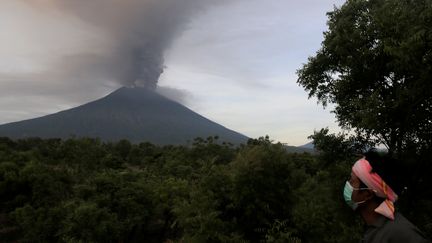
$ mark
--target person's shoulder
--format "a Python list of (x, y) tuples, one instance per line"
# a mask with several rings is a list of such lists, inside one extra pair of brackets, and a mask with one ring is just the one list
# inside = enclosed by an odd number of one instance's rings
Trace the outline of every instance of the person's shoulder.
[(391, 242), (407, 242), (405, 243), (414, 242), (425, 243), (429, 242), (425, 238), (422, 232), (413, 224), (400, 213), (395, 213), (395, 220), (388, 220), (387, 223), (383, 226), (382, 230), (386, 232), (387, 234), (392, 240)]

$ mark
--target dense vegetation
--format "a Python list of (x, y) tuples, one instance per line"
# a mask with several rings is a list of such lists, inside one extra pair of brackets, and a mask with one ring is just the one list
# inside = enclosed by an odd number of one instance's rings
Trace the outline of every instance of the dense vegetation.
[[(239, 147), (218, 143), (216, 138), (197, 139), (192, 146), (171, 146), (159, 147), (148, 143), (132, 144), (124, 140), (117, 143), (105, 143), (92, 139), (49, 140), (33, 139), (14, 141), (4, 138), (0, 140), (0, 241), (43, 242), (350, 242), (359, 238), (362, 231), (360, 221), (344, 203), (342, 197), (342, 188), (355, 158), (354, 154), (359, 148), (340, 136), (329, 135), (324, 130), (314, 135), (317, 146), (323, 149), (320, 155), (288, 153), (282, 144), (272, 144), (268, 138), (254, 139)], [(431, 201), (423, 200), (423, 207), (411, 212), (410, 218), (430, 234), (432, 218)]]
[(274, 144), (267, 138), (249, 140), (247, 144), (237, 147), (218, 142), (216, 138), (198, 139), (190, 146), (156, 146), (148, 143), (132, 144), (125, 140), (114, 143), (104, 143), (94, 139), (47, 140), (29, 139), (14, 141), (6, 138), (0, 139), (0, 241), (43, 242), (310, 242), (336, 243), (356, 242), (362, 233), (362, 223), (343, 202), (342, 190), (353, 163), (365, 148), (379, 144), (387, 146), (391, 156), (403, 162), (405, 167), (399, 178), (406, 187), (398, 203), (398, 209), (432, 239), (432, 232), (432, 118), (432, 0), (348, 0), (342, 7), (329, 13), (329, 26), (321, 49), (298, 71), (300, 84), (323, 104), (334, 103), (337, 118), (342, 128), (352, 132), (350, 138), (343, 134), (330, 134), (326, 128), (312, 135), (318, 155), (291, 153), (281, 144)]
[(404, 197), (399, 203), (401, 207), (407, 209), (406, 213), (421, 221), (430, 233), (432, 221), (424, 215), (431, 215), (432, 179), (432, 91), (432, 0), (347, 0), (345, 4), (329, 13), (328, 29), (324, 34), (324, 40), (321, 47), (298, 72), (298, 83), (308, 91), (310, 96), (315, 96), (325, 107), (329, 102), (335, 106), (334, 112), (341, 127), (355, 134), (355, 140), (368, 142), (372, 146), (380, 144), (386, 146), (391, 156), (404, 164), (404, 170), (400, 177), (400, 181), (406, 188)]
[(331, 102), (335, 107), (334, 112), (341, 127), (355, 132), (363, 138), (386, 145), (390, 153), (401, 154), (409, 150), (409, 153), (431, 153), (432, 140), (432, 0), (348, 0), (345, 4), (329, 13), (328, 29), (325, 33), (321, 48), (298, 72), (299, 76), (298, 83), (308, 91), (310, 96), (315, 96), (324, 106)]

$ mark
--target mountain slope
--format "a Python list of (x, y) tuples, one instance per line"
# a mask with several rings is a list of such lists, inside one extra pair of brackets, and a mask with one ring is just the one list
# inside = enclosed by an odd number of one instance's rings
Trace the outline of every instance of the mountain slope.
[(127, 139), (133, 142), (142, 142), (146, 141), (161, 145), (170, 144), (184, 144), (198, 137), (219, 136), (221, 140), (237, 144), (247, 141), (247, 137), (211, 121), (180, 104), (144, 88), (124, 88), (119, 89), (103, 98), (78, 107), (42, 117), (28, 120), (0, 125), (0, 136), (7, 136), (13, 138), (35, 137), (48, 138), (57, 137), (61, 138), (78, 137), (98, 137), (105, 141), (114, 141), (122, 139)]
[(309, 142), (309, 143), (299, 146), (299, 148), (311, 149), (311, 150), (315, 149), (315, 147), (313, 143), (314, 142)]

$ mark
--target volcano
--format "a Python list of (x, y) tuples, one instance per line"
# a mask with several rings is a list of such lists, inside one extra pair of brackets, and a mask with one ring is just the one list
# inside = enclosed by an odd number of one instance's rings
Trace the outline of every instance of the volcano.
[(0, 125), (0, 136), (9, 137), (15, 139), (31, 137), (50, 138), (60, 138), (65, 139), (73, 137), (86, 137), (99, 138), (104, 141), (115, 141), (126, 139), (134, 143), (149, 142), (160, 145), (173, 145), (186, 144), (197, 137), (206, 138), (210, 136), (218, 136), (220, 141), (238, 144), (246, 142), (248, 137), (224, 127), (194, 112), (186, 107), (155, 92), (145, 88), (129, 88), (123, 87), (100, 99), (74, 108), (49, 115), (32, 119)]

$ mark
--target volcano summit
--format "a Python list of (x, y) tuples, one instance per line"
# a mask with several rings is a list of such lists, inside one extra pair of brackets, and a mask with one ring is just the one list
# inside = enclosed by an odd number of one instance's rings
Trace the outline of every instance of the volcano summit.
[(126, 139), (132, 142), (149, 142), (161, 145), (174, 144), (172, 145), (185, 144), (197, 137), (219, 136), (220, 140), (237, 144), (246, 142), (248, 138), (241, 134), (226, 128), (194, 112), (186, 107), (151, 90), (139, 87), (129, 88), (123, 87), (100, 99), (74, 108), (38, 118), (0, 125), (0, 135), (16, 139), (30, 137), (53, 138), (88, 137), (99, 138), (105, 141), (117, 141), (121, 139)]

